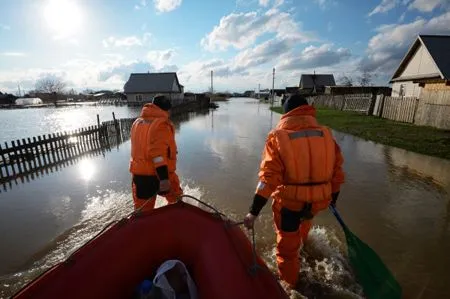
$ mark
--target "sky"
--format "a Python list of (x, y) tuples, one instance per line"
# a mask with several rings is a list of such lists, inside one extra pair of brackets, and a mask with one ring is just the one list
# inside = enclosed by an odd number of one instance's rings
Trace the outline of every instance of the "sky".
[(69, 0), (0, 0), (0, 91), (17, 93), (19, 85), (22, 92), (33, 90), (38, 79), (50, 77), (65, 81), (68, 88), (76, 91), (105, 89), (120, 90), (132, 72), (176, 72), (186, 91), (202, 92), (210, 88), (210, 72), (214, 71), (214, 90), (235, 92), (272, 88), (272, 69), (275, 68), (275, 89), (298, 85), (302, 73), (332, 73), (337, 80), (345, 75), (351, 77), (356, 84), (362, 71), (371, 71), (375, 85), (388, 85), (390, 78), (418, 34), (450, 34), (450, 0)]

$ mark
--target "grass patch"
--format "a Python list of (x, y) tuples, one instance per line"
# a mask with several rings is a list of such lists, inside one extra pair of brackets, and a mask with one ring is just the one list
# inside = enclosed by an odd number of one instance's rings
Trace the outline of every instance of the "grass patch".
[[(447, 159), (450, 159), (450, 130), (443, 130), (430, 127), (418, 126), (410, 124), (402, 123), (371, 116), (368, 116), (353, 112), (341, 111), (324, 108), (317, 108), (317, 119), (320, 124), (330, 127), (338, 131), (354, 135), (365, 139), (415, 152)], [(273, 107), (272, 110), (278, 113), (282, 113), (282, 107)]]

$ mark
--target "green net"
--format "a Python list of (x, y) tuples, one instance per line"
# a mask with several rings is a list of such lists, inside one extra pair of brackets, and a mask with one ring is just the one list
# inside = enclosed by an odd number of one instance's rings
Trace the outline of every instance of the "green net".
[(355, 272), (358, 281), (362, 287), (367, 298), (372, 299), (397, 299), (401, 298), (402, 292), (401, 287), (394, 277), (375, 252), (355, 235), (345, 226), (343, 228), (345, 233), (348, 249), (348, 254), (350, 262)]

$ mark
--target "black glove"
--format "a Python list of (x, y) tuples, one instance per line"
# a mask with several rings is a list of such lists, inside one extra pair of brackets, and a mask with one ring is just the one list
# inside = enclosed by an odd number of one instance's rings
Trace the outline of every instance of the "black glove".
[(340, 192), (339, 190), (338, 192), (332, 193), (332, 199), (331, 203), (334, 207), (335, 206)]

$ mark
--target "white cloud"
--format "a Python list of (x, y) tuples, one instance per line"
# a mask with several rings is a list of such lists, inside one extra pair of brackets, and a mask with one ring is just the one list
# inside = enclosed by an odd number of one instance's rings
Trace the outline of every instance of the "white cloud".
[(310, 46), (301, 51), (292, 50), (292, 42), (287, 39), (274, 38), (250, 48), (243, 50), (234, 57), (228, 60), (219, 59), (197, 60), (181, 67), (178, 73), (181, 81), (185, 82), (186, 86), (200, 86), (200, 92), (209, 88), (210, 72), (214, 70), (215, 90), (225, 90), (231, 88), (235, 90), (248, 89), (261, 83), (262, 88), (271, 87), (272, 77), (272, 67), (276, 67), (276, 80), (275, 85), (281, 88), (297, 84), (301, 73), (314, 71), (335, 72), (342, 69), (351, 70), (356, 70), (358, 66), (357, 61), (351, 58), (350, 50), (341, 48), (337, 49), (330, 44), (326, 44), (319, 47)]
[(277, 69), (282, 70), (296, 70), (308, 68), (317, 68), (327, 66), (331, 66), (342, 62), (343, 61), (348, 60), (351, 56), (351, 51), (346, 48), (339, 48), (334, 50), (332, 44), (324, 44), (319, 47), (311, 46), (307, 47), (300, 53), (293, 53), (280, 60), (279, 64), (277, 65)]
[(383, 1), (368, 14), (369, 17), (375, 14), (380, 13), (385, 13), (391, 10), (400, 4), (405, 6), (407, 5), (409, 10), (415, 9), (421, 12), (430, 12), (439, 7), (443, 7), (445, 8), (450, 7), (450, 0), (381, 0)]
[(450, 6), (450, 4), (449, 0), (414, 0), (413, 2), (409, 4), (408, 9), (416, 9), (422, 12), (430, 12), (434, 10), (436, 8), (440, 6)]
[(10, 26), (9, 26), (5, 24), (1, 24), (0, 22), (0, 29), (6, 30), (10, 30), (11, 29)]
[(20, 57), (27, 55), (25, 53), (19, 52), (3, 52), (1, 53), (0, 54), (0, 55), (5, 56), (11, 56), (9, 57), (13, 56)]
[(148, 42), (152, 34), (148, 33), (144, 33), (142, 38), (140, 38), (136, 36), (131, 36), (119, 38), (111, 36), (103, 40), (102, 43), (105, 48), (118, 47), (122, 47), (129, 48), (138, 46), (142, 46)]
[(176, 54), (176, 51), (173, 49), (166, 49), (168, 50), (156, 51), (152, 51), (148, 52), (147, 57), (150, 63), (156, 67), (157, 68), (161, 68), (168, 64)]
[(259, 0), (259, 5), (264, 6), (262, 7), (267, 7), (268, 5), (270, 0)]
[(368, 14), (369, 17), (378, 13), (385, 13), (396, 7), (399, 3), (399, 0), (381, 0), (383, 1)]
[(427, 20), (419, 18), (413, 22), (399, 25), (396, 24), (384, 25), (377, 28), (377, 34), (370, 39), (366, 52), (367, 56), (363, 61), (361, 67), (368, 70), (380, 72), (386, 74), (391, 75), (402, 59), (411, 45), (419, 34), (450, 34), (450, 12), (448, 12)]
[(181, 5), (182, 1), (183, 0), (153, 0), (154, 2), (155, 8), (160, 12), (169, 12), (174, 10)]
[(286, 12), (279, 12), (275, 7), (263, 14), (255, 12), (241, 13), (235, 13), (222, 17), (218, 25), (208, 34), (201, 40), (201, 45), (206, 49), (212, 51), (217, 50), (225, 50), (229, 47), (233, 47), (239, 49), (243, 49), (254, 44), (257, 38), (266, 33), (274, 33), (279, 38), (287, 38), (292, 39), (298, 42), (306, 42), (314, 40), (313, 34), (300, 31), (301, 24), (295, 22), (290, 14)]
[(274, 62), (274, 65), (276, 59), (287, 53), (292, 49), (293, 43), (288, 40), (284, 39), (272, 39), (262, 43), (258, 45), (253, 48), (246, 49), (241, 52), (232, 60), (230, 72), (235, 73), (244, 73), (249, 68), (263, 65), (269, 62)]

